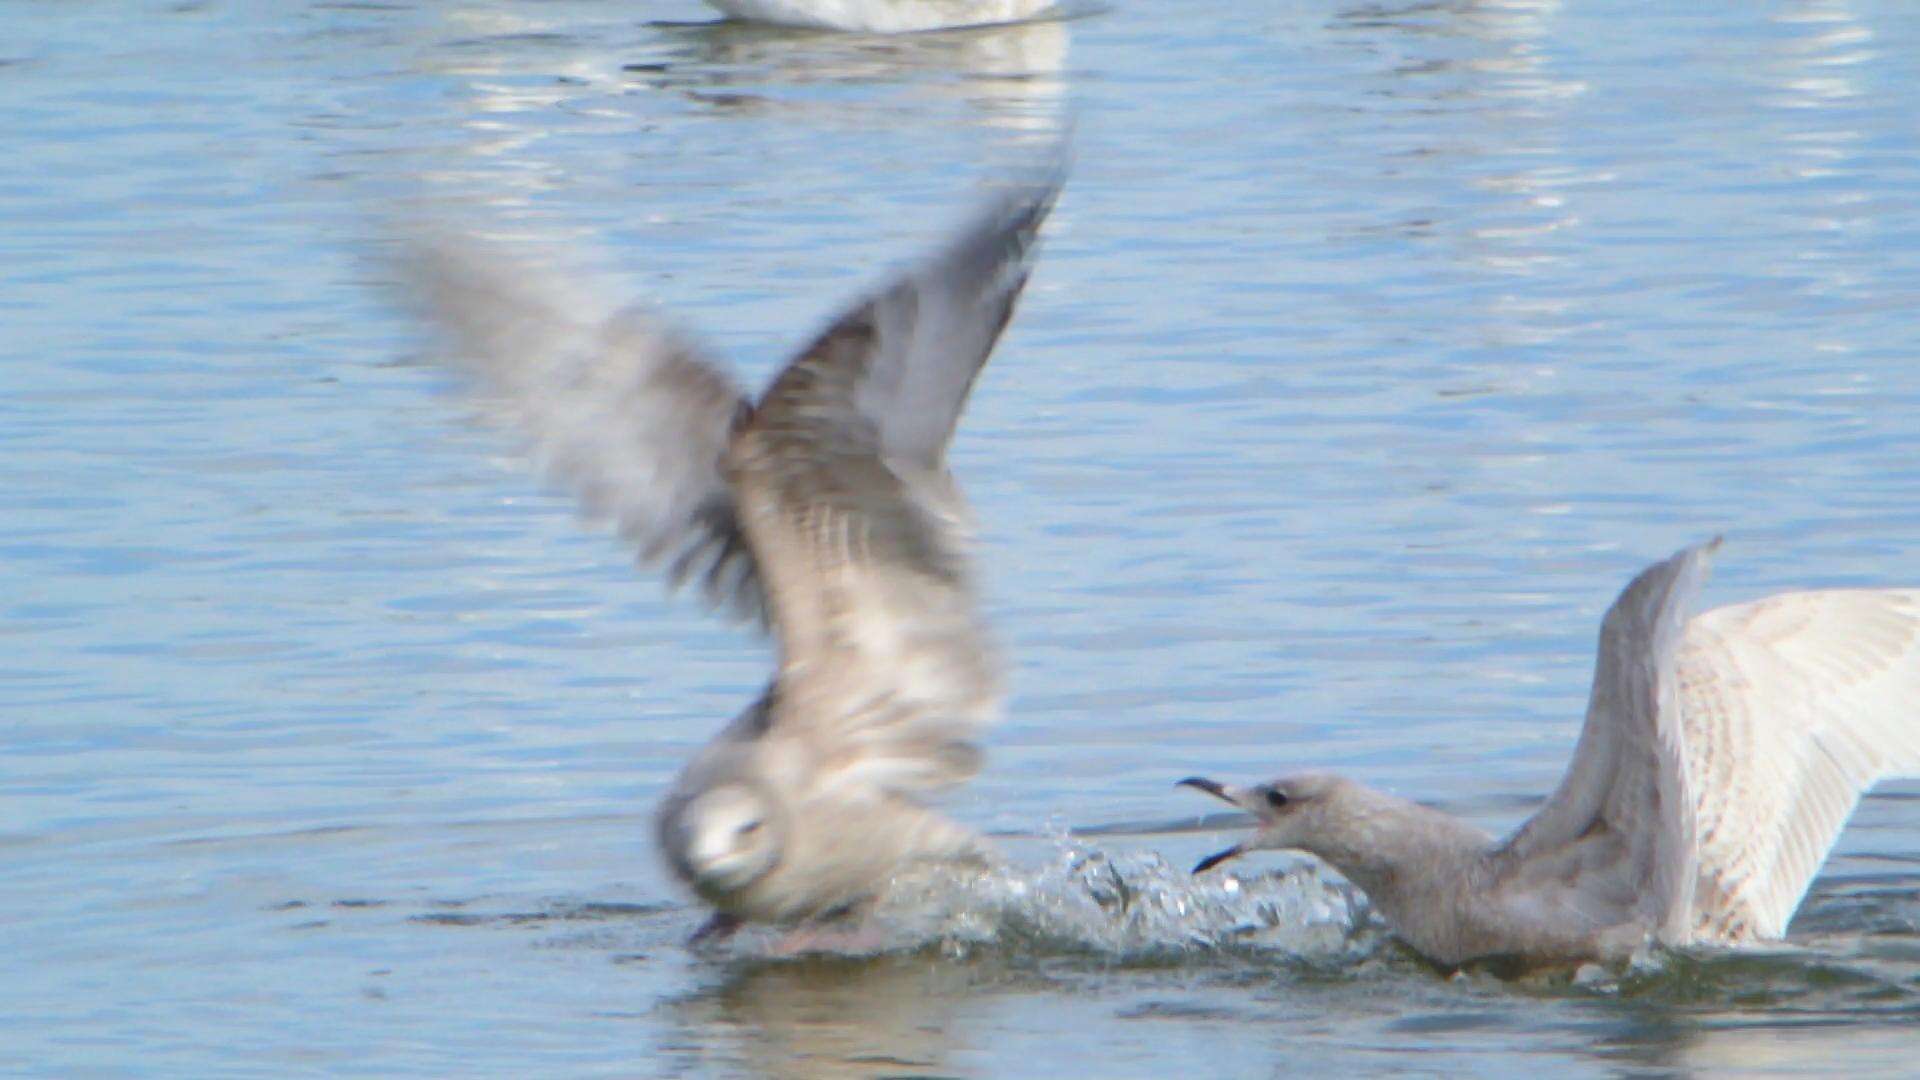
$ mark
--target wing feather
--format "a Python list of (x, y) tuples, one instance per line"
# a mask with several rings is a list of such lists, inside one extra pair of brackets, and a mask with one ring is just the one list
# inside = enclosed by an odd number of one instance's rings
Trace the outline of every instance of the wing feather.
[(770, 736), (799, 741), (823, 764), (824, 774), (907, 792), (957, 784), (976, 771), (979, 754), (969, 741), (997, 718), (1003, 693), (1001, 663), (974, 602), (965, 501), (944, 468), (944, 452), (971, 387), (1003, 330), (1025, 281), (1039, 227), (1053, 202), (1057, 185), (1052, 181), (1006, 196), (931, 261), (897, 279), (841, 316), (776, 378), (728, 456), (747, 534), (764, 577), (781, 653), (781, 705)]
[(611, 519), (648, 565), (664, 564), (674, 585), (694, 581), (714, 606), (734, 615), (751, 616), (761, 611), (760, 585), (721, 466), (726, 445), (750, 406), (727, 372), (695, 345), (640, 311), (599, 302), (582, 282), (568, 279), (525, 253), (444, 232), (418, 234), (405, 244), (396, 268), (407, 299), (446, 338), (446, 360), (472, 377), (500, 421), (524, 435), (547, 474), (576, 493), (589, 515)]
[(1780, 936), (1864, 792), (1883, 777), (1920, 774), (1920, 590), (1828, 590), (1784, 594), (1704, 613), (1690, 625), (1681, 664), (1689, 750), (1700, 819), (1700, 879), (1694, 903), (1694, 933), (1708, 940), (1737, 941)]
[(1593, 929), (1638, 919), (1668, 939), (1678, 938), (1694, 882), (1693, 835), (1695, 826), (1681, 718), (1678, 660), (1688, 610), (1703, 580), (1717, 540), (1681, 551), (1641, 572), (1613, 603), (1603, 621), (1588, 714), (1566, 776), (1543, 808), (1498, 848), (1493, 858), (1498, 879), (1516, 895), (1558, 896), (1558, 905), (1587, 919)]

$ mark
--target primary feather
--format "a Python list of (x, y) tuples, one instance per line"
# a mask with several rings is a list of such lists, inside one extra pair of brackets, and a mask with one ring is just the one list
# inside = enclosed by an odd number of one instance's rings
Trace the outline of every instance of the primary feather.
[(1693, 799), (1697, 815), (1699, 879), (1691, 910), (1692, 937), (1739, 941), (1780, 936), (1863, 793), (1882, 778), (1920, 774), (1920, 590), (1833, 590), (1785, 594), (1708, 612), (1693, 620), (1679, 662)]
[(589, 514), (612, 519), (646, 565), (665, 565), (674, 584), (695, 578), (716, 607), (739, 615), (757, 615), (762, 605), (757, 576), (739, 530), (733, 498), (722, 472), (722, 457), (749, 404), (728, 371), (699, 344), (638, 308), (621, 308), (555, 267), (556, 257), (528, 258), (497, 245), (435, 229), (421, 232), (404, 248), (398, 267), (406, 298), (445, 338), (444, 360), (473, 377), (478, 394), (503, 425), (520, 432), (548, 476), (573, 491)]

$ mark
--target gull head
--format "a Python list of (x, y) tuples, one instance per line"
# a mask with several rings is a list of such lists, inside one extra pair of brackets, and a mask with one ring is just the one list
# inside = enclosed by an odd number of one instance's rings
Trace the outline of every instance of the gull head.
[(1358, 786), (1341, 777), (1327, 774), (1304, 774), (1246, 787), (1234, 787), (1201, 777), (1191, 777), (1178, 781), (1178, 785), (1196, 788), (1252, 815), (1256, 819), (1257, 831), (1247, 840), (1202, 859), (1192, 870), (1196, 874), (1254, 850), (1296, 849), (1319, 853), (1316, 839), (1329, 824), (1340, 820), (1346, 795)]
[(755, 787), (744, 783), (729, 783), (706, 789), (674, 807), (663, 819), (661, 833), (668, 857), (695, 891), (710, 898), (736, 893), (768, 874), (779, 862), (783, 836), (782, 820), (774, 801)]

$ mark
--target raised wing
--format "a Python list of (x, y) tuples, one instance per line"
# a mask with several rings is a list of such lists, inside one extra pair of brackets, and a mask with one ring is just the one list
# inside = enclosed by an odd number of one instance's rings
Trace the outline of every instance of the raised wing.
[(1006, 195), (933, 259), (847, 311), (805, 349), (768, 391), (762, 409), (821, 405), (820, 382), (835, 382), (834, 403), (872, 428), (881, 458), (926, 470), (939, 467), (975, 380), (1008, 322), (1030, 271), (1030, 254), (1057, 192), (1056, 182)]
[(745, 527), (765, 582), (783, 662), (771, 738), (798, 740), (829, 775), (906, 792), (957, 783), (976, 771), (978, 753), (968, 740), (997, 718), (1002, 692), (1000, 663), (974, 605), (964, 504), (943, 467), (944, 451), (974, 380), (1004, 327), (1025, 281), (1037, 234), (1058, 190), (1052, 182), (1007, 196), (934, 259), (848, 311), (781, 373), (767, 392), (729, 456)]
[(1682, 721), (1678, 660), (1688, 609), (1703, 580), (1717, 540), (1684, 550), (1642, 572), (1626, 588), (1605, 616), (1587, 717), (1567, 773), (1546, 805), (1501, 846), (1495, 857), (1496, 873), (1513, 894), (1554, 909), (1554, 919), (1577, 914), (1597, 929), (1637, 920), (1655, 929), (1665, 941), (1683, 938), (1688, 899), (1694, 887), (1693, 812)]
[(1700, 873), (1694, 904), (1696, 937), (1732, 942), (1780, 936), (1863, 793), (1882, 777), (1920, 773), (1920, 590), (1842, 590), (1784, 594), (1704, 613), (1689, 626), (1679, 668), (1698, 819)]
[(501, 419), (526, 437), (546, 472), (577, 494), (590, 516), (611, 518), (647, 564), (665, 564), (675, 585), (695, 579), (715, 607), (744, 617), (761, 611), (760, 585), (721, 467), (728, 440), (750, 407), (726, 372), (686, 341), (639, 312), (597, 301), (588, 288), (497, 245), (441, 234), (423, 234), (406, 245), (396, 266), (408, 300), (447, 338), (447, 361), (471, 374)]

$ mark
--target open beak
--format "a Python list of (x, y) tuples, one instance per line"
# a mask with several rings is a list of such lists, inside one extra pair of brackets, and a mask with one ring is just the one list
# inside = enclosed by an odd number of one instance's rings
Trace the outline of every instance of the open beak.
[[(1190, 786), (1243, 810), (1247, 809), (1237, 797), (1240, 793), (1217, 782), (1203, 777), (1188, 777), (1177, 782), (1176, 786)], [(1237, 844), (1224, 850), (1205, 857), (1193, 868), (1192, 873), (1197, 875), (1219, 864), (1245, 854), (1245, 845)]]

